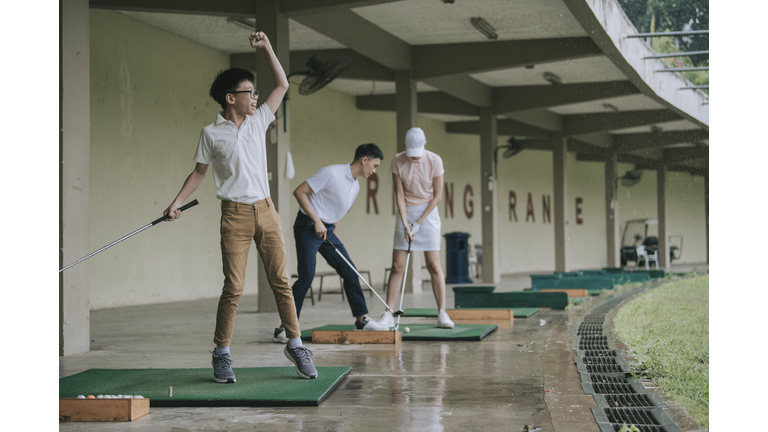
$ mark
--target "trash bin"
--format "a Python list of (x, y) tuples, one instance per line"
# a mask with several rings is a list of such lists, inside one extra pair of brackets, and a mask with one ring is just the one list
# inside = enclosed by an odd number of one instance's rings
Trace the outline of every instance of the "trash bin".
[(446, 283), (452, 284), (463, 283), (473, 283), (468, 273), (469, 263), (469, 250), (468, 243), (469, 233), (454, 232), (443, 235), (446, 239)]

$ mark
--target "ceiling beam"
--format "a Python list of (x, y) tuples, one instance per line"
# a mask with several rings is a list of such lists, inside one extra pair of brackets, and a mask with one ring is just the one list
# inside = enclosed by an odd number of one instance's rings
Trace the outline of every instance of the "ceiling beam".
[(370, 59), (394, 71), (411, 70), (411, 46), (402, 40), (349, 10), (330, 12), (292, 17), (294, 20), (332, 39)]
[(695, 146), (693, 147), (685, 147), (667, 148), (663, 149), (664, 159), (672, 163), (701, 162), (709, 162), (709, 150), (708, 146)]
[(368, 6), (384, 4), (396, 2), (402, 0), (281, 0), (279, 5), (280, 9), (280, 13), (290, 18), (319, 13), (332, 12), (354, 8)]
[(641, 149), (662, 147), (674, 144), (691, 143), (709, 139), (709, 132), (700, 129), (694, 130), (657, 132), (622, 134), (617, 134), (613, 136), (614, 146), (617, 151), (624, 152)]
[[(542, 137), (547, 138), (551, 137), (551, 132), (534, 126), (511, 119), (497, 119), (497, 136), (504, 136), (533, 137)], [(461, 121), (459, 122), (448, 122), (445, 124), (446, 132), (451, 133), (458, 133), (480, 135), (480, 125), (479, 121)]]
[(438, 77), (422, 80), (426, 83), (436, 88), (461, 100), (479, 107), (488, 107), (492, 106), (493, 99), (492, 94), (492, 88), (468, 76), (453, 75), (449, 76)]
[(664, 110), (648, 110), (630, 111), (614, 113), (596, 113), (569, 115), (563, 116), (563, 134), (567, 136), (624, 129), (628, 128), (651, 125), (661, 123), (680, 120), (682, 117), (672, 111), (663, 109)]
[(544, 108), (618, 97), (641, 93), (630, 81), (613, 81), (611, 82), (603, 82), (551, 85), (521, 86), (513, 86), (493, 88), (494, 111), (498, 114), (536, 108)]
[(412, 46), (414, 78), (420, 80), (447, 75), (476, 73), (552, 62), (598, 55), (602, 54), (596, 44), (588, 37), (544, 39), (486, 42), (456, 43)]
[[(476, 116), (479, 115), (479, 109), (475, 106), (445, 93), (439, 92), (422, 92), (417, 94), (417, 105), (419, 113), (458, 115)], [(356, 96), (356, 108), (363, 110), (388, 111), (392, 112), (396, 111), (396, 101), (394, 93), (384, 95)]]
[(89, 0), (90, 8), (99, 9), (163, 13), (189, 14), (200, 15), (253, 17), (255, 13), (255, 0), (231, 0), (216, 2), (208, 0)]
[(291, 51), (290, 56), (291, 73), (303, 72), (308, 70), (307, 62), (312, 55), (317, 55), (322, 61), (327, 62), (339, 56), (344, 55), (350, 57), (350, 63), (339, 78), (379, 81), (394, 81), (394, 71), (379, 64), (369, 58), (349, 49), (328, 49), (326, 50), (315, 50)]

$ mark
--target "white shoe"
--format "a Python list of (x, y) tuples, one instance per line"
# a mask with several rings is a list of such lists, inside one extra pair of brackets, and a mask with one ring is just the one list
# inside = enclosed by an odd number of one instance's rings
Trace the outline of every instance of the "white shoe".
[(366, 316), (361, 322), (356, 322), (355, 326), (357, 330), (372, 331), (388, 331), (389, 329), (388, 327), (381, 325), (375, 321)]
[(279, 343), (286, 344), (289, 340), (286, 335), (286, 332), (284, 327), (280, 327), (275, 329), (272, 341), (275, 343)]
[(383, 312), (380, 318), (377, 322), (378, 325), (384, 326), (388, 328), (393, 328), (395, 325), (393, 316), (391, 312), (387, 311)]
[(454, 324), (445, 310), (441, 310), (439, 313), (437, 320), (437, 327), (440, 328), (454, 329)]

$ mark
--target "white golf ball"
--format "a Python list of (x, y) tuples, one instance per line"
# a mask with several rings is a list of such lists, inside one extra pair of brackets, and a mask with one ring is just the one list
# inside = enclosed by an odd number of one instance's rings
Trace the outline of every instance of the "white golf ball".
[(78, 395), (77, 398), (80, 399), (84, 399), (87, 398), (83, 395)]
[(405, 327), (404, 330), (405, 333), (407, 333), (411, 330), (407, 327)]
[(136, 399), (143, 399), (143, 396), (139, 395), (134, 395), (133, 398)]

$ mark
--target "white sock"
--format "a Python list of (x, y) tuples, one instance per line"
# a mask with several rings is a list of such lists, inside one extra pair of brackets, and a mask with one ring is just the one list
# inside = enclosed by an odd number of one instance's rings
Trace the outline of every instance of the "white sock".
[(302, 346), (301, 338), (299, 337), (295, 338), (289, 339), (288, 344), (290, 347), (296, 348), (294, 347)]
[(217, 354), (230, 354), (230, 351), (229, 346), (224, 347), (220, 346), (216, 346), (215, 350), (213, 351)]

